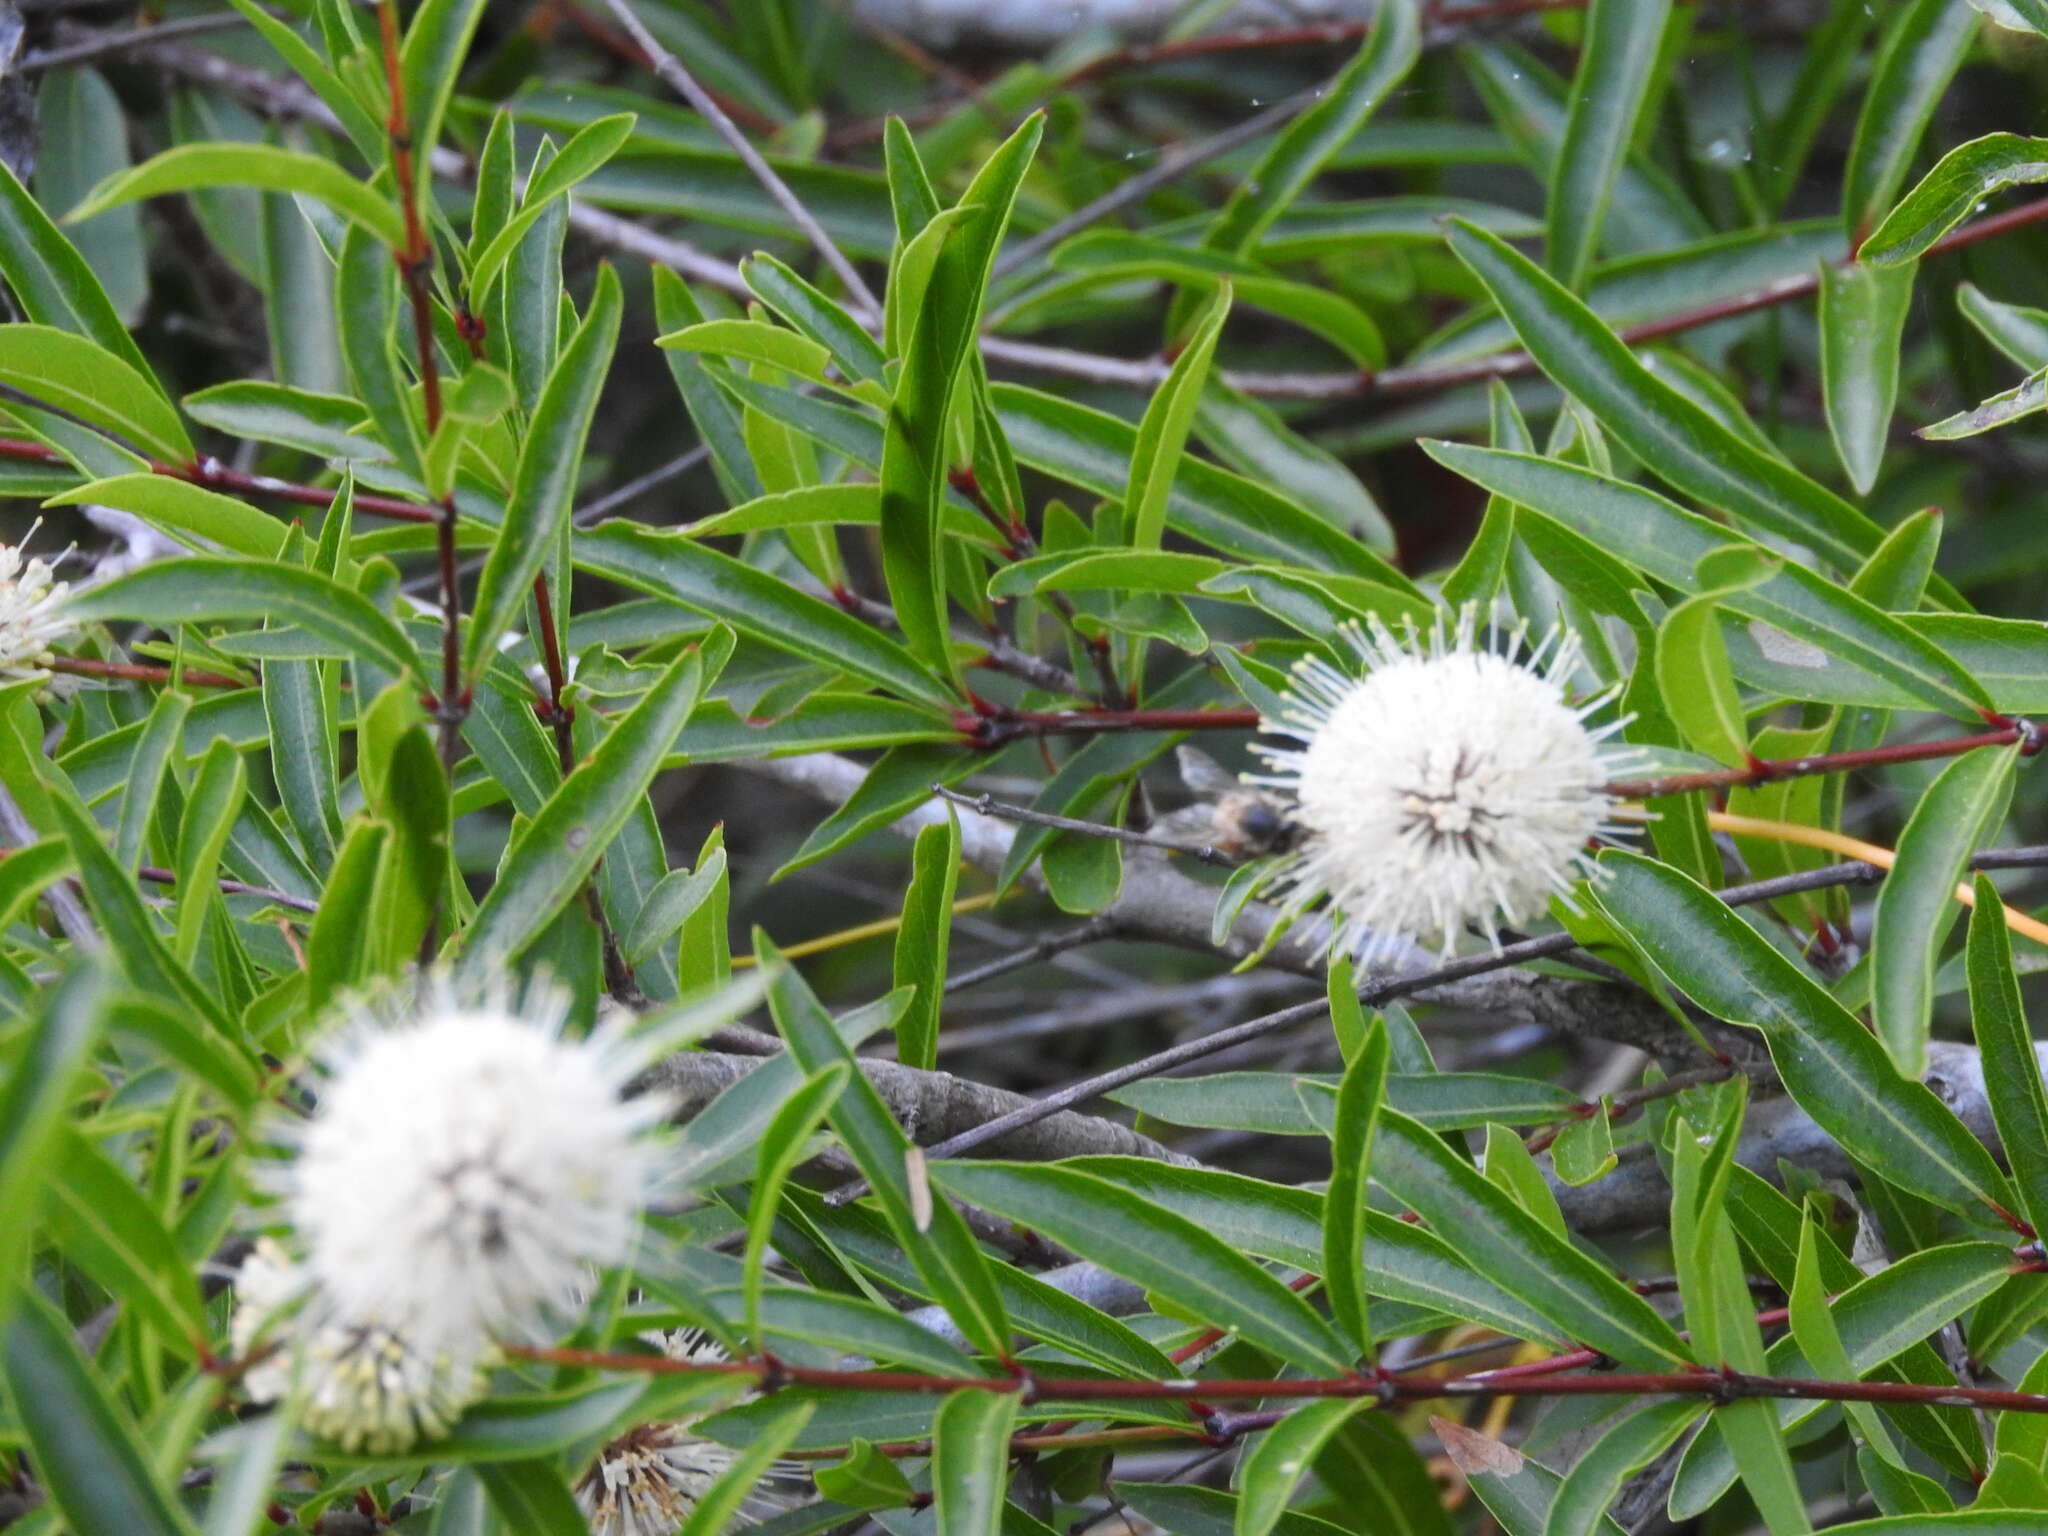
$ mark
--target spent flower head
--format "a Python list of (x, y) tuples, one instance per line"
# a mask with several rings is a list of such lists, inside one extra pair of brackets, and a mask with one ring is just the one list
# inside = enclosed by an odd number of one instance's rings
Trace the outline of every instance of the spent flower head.
[(1300, 839), (1294, 851), (1276, 860), (1268, 884), (1285, 893), (1284, 910), (1292, 916), (1326, 903), (1330, 951), (1371, 965), (1410, 941), (1436, 945), (1447, 956), (1468, 926), (1496, 941), (1500, 926), (1527, 921), (1592, 867), (1588, 843), (1617, 833), (1617, 802), (1602, 787), (1630, 770), (1636, 754), (1607, 741), (1626, 721), (1589, 722), (1613, 691), (1573, 702), (1565, 691), (1581, 655), (1576, 637), (1557, 629), (1516, 659), (1526, 640), (1522, 631), (1481, 636), (1473, 608), (1442, 615), (1428, 632), (1411, 625), (1399, 637), (1375, 617), (1343, 632), (1360, 665), (1354, 674), (1315, 658), (1300, 662), (1284, 709), (1261, 729), (1299, 744), (1256, 748), (1274, 771), (1262, 781), (1294, 792)]
[(368, 1008), (324, 1050), (315, 1113), (283, 1132), (294, 1152), (283, 1177), (286, 1204), (311, 1283), (339, 1317), (387, 1319), (427, 1354), (469, 1355), (490, 1340), (534, 1332), (580, 1303), (594, 1270), (627, 1260), (660, 1159), (652, 1133), (666, 1115), (657, 1095), (626, 1096), (640, 1061), (618, 1030), (607, 1025), (580, 1039), (563, 1035), (566, 999), (535, 990), (516, 1009), (503, 991), (483, 992), (435, 975), (406, 1002)]
[(26, 558), (24, 546), (0, 544), (0, 677), (41, 678), (51, 661), (55, 647), (75, 634), (77, 626), (63, 614), (70, 584), (55, 580), (51, 565), (39, 558)]
[[(574, 1496), (594, 1536), (671, 1536), (685, 1523), (706, 1492), (733, 1464), (739, 1455), (733, 1448), (693, 1433), (699, 1414), (680, 1419), (641, 1425), (608, 1442), (574, 1487)], [(678, 1360), (714, 1361), (727, 1359), (725, 1351), (698, 1330), (678, 1330), (658, 1338), (664, 1353)], [(751, 1490), (738, 1511), (742, 1521), (760, 1519), (784, 1502), (771, 1482)]]

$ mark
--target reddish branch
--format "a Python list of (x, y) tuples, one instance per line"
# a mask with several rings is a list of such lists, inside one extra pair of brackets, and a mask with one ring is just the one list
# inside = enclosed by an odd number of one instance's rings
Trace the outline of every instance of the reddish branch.
[(209, 671), (189, 668), (173, 669), (161, 666), (131, 663), (115, 663), (89, 658), (56, 656), (47, 663), (47, 670), (72, 675), (143, 682), (166, 683), (174, 681), (197, 687), (238, 688), (248, 686), (245, 680)]
[[(208, 458), (186, 466), (153, 459), (147, 461), (148, 472), (207, 488), (247, 497), (265, 497), (301, 505), (328, 506), (336, 496), (336, 490), (239, 472)], [(439, 513), (433, 509), (402, 499), (358, 492), (353, 498), (354, 509), (398, 520), (425, 524), (438, 521)], [(72, 467), (64, 454), (38, 441), (0, 437), (0, 459), (45, 463)]]
[(2031, 722), (2017, 721), (1992, 731), (1973, 735), (1787, 759), (1766, 760), (1752, 756), (1744, 767), (1713, 770), (1656, 779), (1614, 782), (1604, 786), (1606, 793), (1622, 799), (1642, 799), (1707, 790), (1755, 786), (1787, 779), (1956, 756), (1980, 748), (2020, 745), (2024, 756), (2039, 752), (2042, 742), (2039, 728)]

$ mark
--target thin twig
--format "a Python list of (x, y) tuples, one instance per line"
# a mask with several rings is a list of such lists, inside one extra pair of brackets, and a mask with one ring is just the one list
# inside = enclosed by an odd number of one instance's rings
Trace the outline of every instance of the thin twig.
[(1074, 832), (1133, 845), (1157, 848), (1185, 855), (1204, 863), (1233, 868), (1239, 861), (1209, 845), (1193, 844), (1174, 839), (1099, 823), (1056, 815), (996, 801), (991, 794), (967, 795), (936, 782), (931, 785), (932, 792), (940, 798), (984, 815), (1054, 830)]
[(744, 165), (839, 278), (853, 302), (871, 318), (878, 320), (883, 310), (859, 272), (786, 183), (683, 64), (654, 37), (624, 0), (605, 0), (610, 10), (646, 56), (660, 79), (685, 98), (735, 152)]
[[(184, 466), (152, 459), (145, 464), (150, 473), (247, 497), (266, 497), (303, 505), (329, 506), (336, 497), (337, 489), (287, 481), (232, 470), (209, 457)], [(353, 507), (359, 511), (415, 523), (433, 523), (440, 516), (435, 509), (402, 499), (359, 492), (353, 497)], [(71, 468), (71, 461), (50, 446), (31, 440), (0, 437), (0, 459), (53, 464)]]
[[(276, 889), (221, 877), (216, 883), (218, 889), (225, 894), (237, 894), (258, 897), (293, 910), (308, 914), (317, 913), (317, 902)], [(174, 872), (160, 867), (144, 865), (136, 870), (138, 878), (154, 884), (173, 886), (178, 882)]]
[(238, 12), (229, 11), (174, 19), (121, 32), (97, 34), (77, 42), (29, 54), (18, 66), (18, 73), (30, 75), (56, 68), (72, 66), (152, 46), (163, 41), (246, 27), (250, 23)]
[(1197, 143), (1168, 150), (1154, 166), (1117, 184), (1113, 189), (1003, 252), (994, 263), (993, 274), (999, 278), (1039, 258), (1068, 237), (1141, 200), (1190, 171), (1227, 154), (1289, 120), (1319, 99), (1328, 86), (1320, 86), (1297, 93)]
[(944, 983), (944, 992), (949, 995), (1045, 961), (1073, 949), (1114, 937), (1118, 926), (1113, 921), (1098, 915), (1078, 927), (1059, 933), (1045, 935), (1030, 944), (971, 969), (949, 976)]
[(711, 455), (707, 444), (700, 445), (614, 489), (574, 512), (571, 519), (572, 525), (579, 528), (589, 527), (646, 493), (689, 472), (707, 461)]
[(45, 664), (49, 671), (70, 675), (144, 682), (167, 683), (174, 681), (197, 687), (237, 689), (250, 686), (245, 680), (209, 671), (188, 668), (175, 671), (167, 667), (146, 664), (106, 662), (90, 658), (55, 656)]

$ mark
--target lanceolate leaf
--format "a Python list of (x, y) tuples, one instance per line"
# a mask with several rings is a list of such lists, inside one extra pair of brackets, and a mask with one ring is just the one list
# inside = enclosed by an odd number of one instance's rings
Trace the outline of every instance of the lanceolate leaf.
[[(535, 577), (540, 574), (566, 523), (598, 397), (616, 345), (621, 316), (621, 293), (615, 273), (608, 266), (601, 271), (592, 301), (581, 328), (561, 353), (527, 429), (505, 517), (478, 583), (464, 649), (464, 673), (472, 678), (516, 618)], [(557, 594), (557, 613), (567, 615), (570, 594)]]
[(890, 596), (909, 649), (940, 672), (951, 672), (938, 514), (949, 467), (948, 425), (962, 368), (979, 326), (984, 289), (1017, 192), (1043, 130), (1043, 116), (1033, 115), (992, 156), (962, 200), (959, 220), (943, 233), (918, 312), (912, 317), (903, 366), (885, 426), (880, 476), (882, 560)]
[(192, 443), (162, 390), (148, 373), (88, 337), (45, 325), (0, 325), (0, 381), (36, 400), (76, 415), (81, 420), (125, 438), (148, 455), (182, 465), (194, 460)]
[(1714, 895), (1678, 871), (1625, 851), (1611, 850), (1600, 859), (1609, 876), (1595, 891), (1602, 907), (1678, 987), (1716, 1016), (1761, 1029), (1787, 1089), (1804, 1110), (1853, 1155), (1908, 1190), (1979, 1221), (2012, 1207), (2012, 1192), (1988, 1154), (1943, 1102), (1926, 1085), (1900, 1075), (1877, 1040), (1815, 981), (1801, 972)]
[(466, 962), (487, 972), (521, 953), (569, 902), (638, 805), (683, 728), (708, 682), (705, 656), (694, 646), (676, 659), (632, 709), (563, 783), (511, 844), (495, 882), (461, 939)]
[(1366, 1399), (1327, 1399), (1298, 1407), (1257, 1439), (1243, 1460), (1238, 1479), (1242, 1491), (1236, 1514), (1234, 1536), (1267, 1536), (1276, 1527), (1294, 1492), (1326, 1443), (1355, 1415), (1369, 1406)]
[(1003, 1525), (1004, 1497), (1011, 1431), (1017, 1417), (1020, 1393), (974, 1389), (951, 1394), (941, 1408), (934, 1425), (932, 1479), (939, 1536), (997, 1536)]
[(1960, 65), (1978, 28), (1979, 18), (1964, 0), (1912, 0), (1898, 12), (1886, 35), (1860, 112), (1845, 177), (1842, 215), (1844, 230), (1851, 243), (1859, 242), (1881, 218), (1906, 177), (1926, 125)]
[(1577, 1460), (1559, 1488), (1543, 1528), (1543, 1536), (1593, 1536), (1626, 1479), (1668, 1449), (1707, 1411), (1698, 1401), (1674, 1399), (1652, 1405), (1623, 1419)]
[(1755, 447), (1639, 362), (1624, 344), (1581, 302), (1499, 238), (1468, 223), (1453, 220), (1449, 236), (1452, 247), (1486, 286), (1526, 347), (1547, 374), (1589, 408), (1608, 431), (1670, 485), (1762, 531), (1805, 544), (1834, 563), (1852, 570), (1881, 540), (1880, 530), (1853, 508), (1785, 463)]
[(404, 247), (405, 226), (397, 205), (323, 156), (259, 144), (211, 142), (178, 146), (101, 183), (86, 200), (67, 214), (66, 222), (75, 223), (104, 210), (144, 198), (200, 188), (242, 186), (273, 192), (303, 194), (320, 200), (394, 251)]
[(1966, 143), (1949, 152), (1879, 225), (1861, 247), (1860, 260), (1882, 267), (1907, 262), (1925, 253), (1934, 243), (1982, 205), (1984, 198), (2007, 187), (2048, 181), (2048, 139), (2026, 138), (2008, 133), (1995, 133)]
[(1912, 293), (1914, 269), (1886, 270), (1861, 262), (1821, 266), (1820, 320), (1822, 340), (1822, 382), (1830, 432), (1849, 481), (1859, 494), (1868, 492), (1874, 483), (1887, 443), (1898, 387), (1901, 335)]
[(1670, 0), (1594, 0), (1586, 12), (1584, 37), (1563, 140), (1556, 159), (1547, 199), (1545, 265), (1567, 288), (1578, 289), (1592, 260), (1616, 177), (1631, 145), (1639, 115), (1649, 94), (1670, 9)]
[(1986, 875), (1975, 876), (1975, 905), (1969, 922), (1967, 960), (1971, 1017), (1982, 1058), (1983, 1080), (2001, 1145), (2005, 1149), (2024, 1215), (2038, 1231), (2048, 1231), (2048, 1091), (2044, 1091), (2041, 1064), (2028, 1022), (2013, 965), (2012, 948), (1996, 889)]
[(141, 352), (83, 257), (16, 177), (12, 168), (0, 163), (0, 271), (28, 319), (42, 325), (76, 333), (97, 343), (146, 379), (153, 378)]
[(1871, 938), (1871, 997), (1876, 1030), (1901, 1073), (1916, 1078), (1924, 1071), (1937, 959), (1960, 911), (1955, 892), (1971, 855), (1995, 835), (2011, 797), (2018, 749), (1987, 748), (1964, 755), (1946, 767), (1920, 799), (1897, 845), (1897, 864), (1878, 893)]
[(1165, 529), (1168, 500), (1231, 299), (1231, 288), (1223, 283), (1201, 313), (1192, 334), (1147, 409), (1139, 427), (1124, 504), (1131, 546), (1139, 550), (1157, 550)]

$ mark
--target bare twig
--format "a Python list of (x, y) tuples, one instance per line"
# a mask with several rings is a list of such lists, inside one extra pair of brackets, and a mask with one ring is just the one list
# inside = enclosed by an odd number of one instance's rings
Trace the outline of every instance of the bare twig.
[(882, 308), (860, 274), (812, 214), (686, 67), (654, 37), (624, 0), (607, 0), (608, 8), (649, 60), (659, 78), (685, 98), (728, 144), (750, 172), (841, 281), (852, 301), (872, 319), (879, 320)]
[(1098, 915), (1075, 928), (1062, 933), (1045, 935), (1030, 944), (969, 970), (956, 973), (945, 980), (944, 989), (947, 994), (967, 989), (1027, 967), (1041, 963), (1069, 950), (1114, 937), (1116, 931), (1114, 923)]
[(165, 41), (245, 27), (250, 23), (238, 12), (228, 11), (168, 20), (122, 32), (98, 33), (64, 45), (31, 53), (19, 64), (19, 73), (34, 74), (51, 69), (72, 66), (155, 46)]
[(1234, 866), (1238, 861), (1213, 847), (1098, 823), (1046, 813), (997, 801), (990, 794), (970, 795), (961, 793), (935, 781), (930, 787), (939, 798), (972, 810), (982, 815), (1054, 830), (1068, 831), (1138, 846), (1156, 848), (1185, 855), (1204, 863), (1226, 867)]

